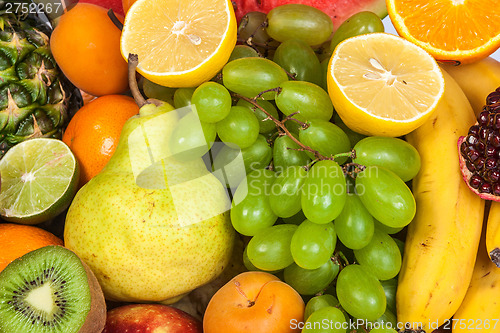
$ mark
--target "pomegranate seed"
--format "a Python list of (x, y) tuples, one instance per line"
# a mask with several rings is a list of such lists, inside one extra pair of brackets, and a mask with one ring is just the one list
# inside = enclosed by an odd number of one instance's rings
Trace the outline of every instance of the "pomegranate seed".
[(499, 194), (500, 196), (500, 183), (497, 183), (493, 185), (493, 189), (492, 190), (493, 194), (498, 196)]
[(495, 183), (500, 179), (500, 172), (498, 171), (493, 170), (488, 173), (488, 177), (490, 181), (490, 182)]
[(467, 168), (470, 172), (474, 172), (476, 170), (475, 167), (470, 161), (466, 160), (467, 161), (465, 163)]
[(488, 157), (492, 157), (496, 156), (496, 148), (494, 146), (488, 145), (485, 150), (485, 155)]
[(483, 169), (483, 168), (485, 164), (485, 159), (484, 157), (481, 157), (477, 158), (474, 162), (474, 164), (476, 168), (476, 170), (480, 170)]
[(500, 92), (496, 91), (494, 91), (487, 96), (486, 101), (487, 104), (494, 104), (500, 101)]
[(489, 113), (488, 111), (484, 111), (479, 114), (478, 121), (480, 127), (487, 126), (488, 124), (488, 117)]
[(498, 133), (494, 133), (489, 141), (490, 142), (492, 146), (497, 148), (500, 147), (500, 134)]
[(466, 142), (470, 145), (474, 145), (478, 142), (479, 142), (478, 136), (476, 135), (471, 134), (466, 137)]
[(481, 185), (483, 182), (481, 177), (477, 175), (473, 175), (471, 178), (469, 183), (472, 188), (478, 189)]
[(472, 134), (477, 135), (480, 127), (477, 125), (473, 125), (469, 130), (468, 134)]
[(479, 135), (478, 135), (480, 140), (486, 140), (487, 136), (488, 138), (488, 132), (489, 134), (488, 128), (481, 128), (479, 131)]
[(486, 183), (484, 183), (480, 186), (479, 191), (482, 193), (490, 193), (492, 192), (492, 188), (491, 184), (484, 182)]
[(485, 168), (491, 170), (496, 168), (497, 162), (496, 164), (496, 159), (492, 158), (487, 158), (484, 163)]
[(482, 141), (478, 142), (475, 146), (476, 150), (481, 151), (485, 151), (486, 149), (486, 144), (483, 142)]
[(468, 159), (472, 162), (476, 161), (479, 157), (480, 156), (479, 152), (476, 151), (476, 150), (473, 150), (469, 151), (467, 155), (468, 155)]

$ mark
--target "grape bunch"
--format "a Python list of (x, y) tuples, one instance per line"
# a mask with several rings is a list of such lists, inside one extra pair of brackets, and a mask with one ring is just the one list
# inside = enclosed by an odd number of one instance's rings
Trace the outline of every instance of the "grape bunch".
[[(226, 185), (238, 184), (232, 191), (231, 221), (235, 229), (248, 240), (243, 256), (246, 269), (267, 271), (278, 275), (307, 299), (304, 332), (348, 332), (348, 321), (363, 320), (365, 329), (368, 323), (384, 322), (396, 327), (395, 289), (402, 261), (403, 243), (395, 235), (414, 219), (415, 200), (407, 184), (420, 170), (420, 158), (416, 149), (402, 139), (386, 137), (367, 137), (349, 129), (335, 112), (326, 87), (328, 60), (337, 44), (349, 37), (384, 30), (381, 19), (371, 12), (361, 12), (351, 17), (332, 34), (332, 22), (326, 14), (310, 6), (293, 4), (276, 7), (267, 14), (251, 12), (240, 22), (238, 43), (229, 60), (217, 77), (195, 88), (166, 88), (145, 80), (142, 87), (147, 97), (162, 99), (179, 108), (191, 106), (195, 111), (182, 118), (171, 139), (172, 151), (189, 152), (188, 158), (210, 155), (210, 163), (213, 170), (224, 170)], [(312, 323), (321, 323), (325, 318), (332, 324), (327, 330)], [(244, 170), (233, 162), (239, 155), (243, 159)], [(371, 332), (395, 332), (385, 328), (376, 328)], [(194, 123), (201, 123), (202, 132), (194, 130)], [(221, 143), (216, 150), (214, 142)]]

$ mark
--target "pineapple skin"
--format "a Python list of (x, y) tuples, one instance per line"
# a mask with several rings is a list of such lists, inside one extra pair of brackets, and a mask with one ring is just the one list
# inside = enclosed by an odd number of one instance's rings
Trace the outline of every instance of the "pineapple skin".
[(37, 137), (44, 137), (61, 138), (64, 130), (72, 114), (83, 105), (79, 91), (63, 75), (51, 54), (49, 40), (50, 26), (36, 17), (27, 17), (21, 18), (11, 13), (0, 14), (0, 160), (8, 149), (25, 140)]

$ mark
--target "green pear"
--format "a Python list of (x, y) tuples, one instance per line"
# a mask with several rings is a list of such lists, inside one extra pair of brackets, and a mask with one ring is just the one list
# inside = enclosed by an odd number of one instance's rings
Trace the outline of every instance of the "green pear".
[(130, 118), (124, 125), (116, 151), (104, 169), (78, 191), (67, 213), (64, 234), (65, 246), (76, 253), (89, 265), (96, 276), (108, 300), (126, 302), (152, 302), (173, 303), (192, 290), (216, 279), (227, 265), (230, 259), (234, 243), (235, 233), (230, 221), (228, 212), (230, 202), (224, 187), (214, 175), (208, 172), (201, 158), (188, 161), (177, 160), (170, 154), (168, 141), (180, 118), (170, 105), (158, 107), (149, 104), (141, 108), (139, 115)]

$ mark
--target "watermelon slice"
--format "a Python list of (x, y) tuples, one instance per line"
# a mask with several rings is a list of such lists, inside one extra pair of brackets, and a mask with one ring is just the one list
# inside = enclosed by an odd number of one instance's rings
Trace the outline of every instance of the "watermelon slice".
[(371, 11), (378, 15), (380, 18), (384, 18), (387, 14), (386, 4), (385, 0), (232, 0), (237, 20), (239, 23), (241, 19), (247, 12), (256, 11), (267, 13), (275, 7), (286, 4), (293, 3), (297, 3), (309, 5), (317, 8), (328, 14), (332, 18), (334, 29), (335, 31), (341, 23), (354, 14), (361, 11)]
[(114, 13), (119, 15), (124, 16), (124, 13), (122, 4), (122, 0), (80, 0), (79, 2), (85, 3), (89, 3), (93, 4), (98, 5), (107, 9), (113, 9)]

